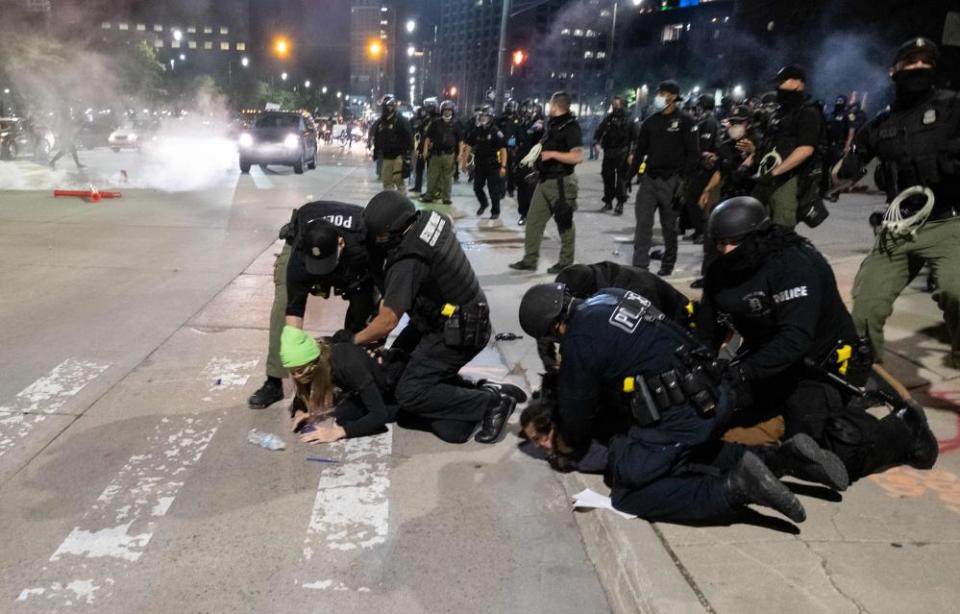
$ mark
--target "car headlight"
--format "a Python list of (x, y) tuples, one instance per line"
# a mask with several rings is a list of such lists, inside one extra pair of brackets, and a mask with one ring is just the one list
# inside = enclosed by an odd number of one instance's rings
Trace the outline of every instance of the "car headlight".
[(292, 149), (299, 147), (300, 141), (297, 135), (289, 134), (284, 140), (284, 147)]
[(239, 136), (238, 142), (241, 147), (249, 147), (253, 145), (253, 138), (249, 133), (244, 133)]

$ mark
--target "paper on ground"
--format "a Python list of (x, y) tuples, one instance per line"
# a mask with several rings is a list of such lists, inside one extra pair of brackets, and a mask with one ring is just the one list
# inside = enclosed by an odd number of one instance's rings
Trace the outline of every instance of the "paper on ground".
[(602, 495), (588, 488), (575, 495), (573, 508), (586, 508), (607, 509), (615, 513), (624, 518), (631, 519), (638, 517), (615, 509), (612, 504), (610, 497)]

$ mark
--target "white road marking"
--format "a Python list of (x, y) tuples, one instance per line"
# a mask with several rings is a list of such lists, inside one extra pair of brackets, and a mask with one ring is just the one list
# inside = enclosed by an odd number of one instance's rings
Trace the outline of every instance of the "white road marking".
[(132, 456), (51, 556), (34, 585), (21, 591), (18, 601), (43, 601), (46, 607), (68, 606), (78, 602), (89, 604), (112, 595), (115, 582), (132, 563), (136, 563), (144, 553), (157, 527), (158, 520), (167, 513), (184, 483), (185, 474), (199, 461), (218, 428), (220, 417), (175, 416), (162, 419), (148, 438), (145, 452)]
[(0, 412), (41, 413), (53, 414), (58, 412), (68, 400), (109, 367), (110, 365), (68, 358), (52, 369), (50, 373), (38, 379), (18, 394), (9, 406), (0, 406)]
[(238, 360), (227, 357), (213, 357), (201, 371), (200, 378), (208, 383), (210, 392), (222, 391), (231, 388), (239, 388), (244, 386), (250, 377), (250, 372), (259, 362), (258, 357), (247, 360)]
[(318, 485), (318, 490), (304, 543), (300, 572), (294, 582), (304, 588), (318, 590), (354, 590), (358, 592), (369, 592), (369, 587), (349, 587), (342, 581), (329, 578), (332, 569), (347, 568), (358, 550), (370, 549), (386, 542), (389, 528), (389, 465), (392, 448), (393, 428), (387, 432), (376, 436), (342, 441), (330, 445), (323, 453), (339, 460), (337, 464), (323, 467)]
[(257, 189), (262, 190), (268, 190), (274, 187), (272, 180), (267, 176), (261, 172), (251, 172), (249, 175), (253, 181)]
[(18, 442), (26, 439), (36, 426), (40, 423), (46, 420), (47, 416), (43, 415), (31, 415), (18, 413), (14, 414), (6, 413), (0, 413), (0, 458), (16, 446)]

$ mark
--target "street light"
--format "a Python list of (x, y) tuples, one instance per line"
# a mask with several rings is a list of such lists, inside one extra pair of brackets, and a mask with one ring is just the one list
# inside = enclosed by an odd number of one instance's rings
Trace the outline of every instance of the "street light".
[(459, 89), (455, 86), (451, 86), (449, 89), (449, 95), (453, 97), (457, 96), (458, 90)]
[(278, 58), (283, 59), (287, 58), (289, 56), (291, 47), (290, 41), (284, 36), (278, 36), (274, 38), (273, 45), (273, 49), (274, 53)]
[(284, 81), (286, 81), (288, 77), (288, 73), (284, 72), (282, 72), (281, 75), (281, 79)]
[(384, 51), (382, 43), (377, 39), (372, 39), (368, 42), (367, 49), (367, 53), (370, 57), (372, 59), (376, 60), (380, 58)]
[(3, 92), (5, 95), (9, 95), (10, 93), (10, 89), (8, 88), (4, 88)]
[(407, 55), (410, 57), (414, 56), (416, 52), (415, 48), (412, 44), (407, 47)]
[(323, 94), (327, 94), (328, 90), (327, 86), (325, 84), (323, 87), (322, 85), (321, 92)]
[(408, 72), (412, 75), (416, 73), (416, 67), (414, 66), (410, 66)]
[(311, 82), (310, 80), (306, 80), (304, 83), (304, 87), (307, 88), (308, 88), (311, 86)]
[(528, 57), (526, 52), (521, 49), (516, 49), (512, 54), (512, 62), (514, 66), (519, 66), (525, 63)]
[(407, 33), (412, 33), (414, 32), (416, 28), (416, 24), (415, 20), (411, 19), (408, 19), (405, 25), (405, 28)]
[(342, 94), (339, 90), (336, 94), (336, 96), (338, 99), (341, 98)]
[(185, 61), (186, 59), (186, 58), (185, 54), (181, 53), (180, 55), (179, 53), (179, 58), (181, 61)]
[(182, 39), (182, 32), (178, 29), (173, 31), (173, 37), (175, 41), (180, 42)]
[(249, 65), (250, 62), (248, 57), (243, 57), (241, 60), (241, 65), (244, 67), (250, 66)]

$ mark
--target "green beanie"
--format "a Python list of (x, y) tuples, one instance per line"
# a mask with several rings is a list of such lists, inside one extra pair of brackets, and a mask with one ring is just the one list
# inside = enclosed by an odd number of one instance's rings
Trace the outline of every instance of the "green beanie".
[(311, 335), (301, 329), (286, 324), (282, 330), (281, 339), (280, 355), (282, 366), (288, 369), (301, 367), (313, 361), (320, 356), (321, 352), (319, 344)]

